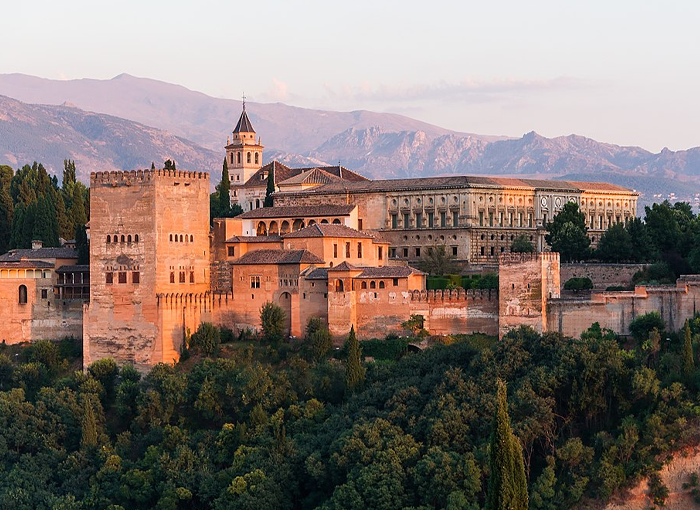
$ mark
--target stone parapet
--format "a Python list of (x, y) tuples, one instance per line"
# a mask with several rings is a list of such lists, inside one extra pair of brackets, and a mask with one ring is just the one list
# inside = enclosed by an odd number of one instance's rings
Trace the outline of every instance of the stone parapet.
[(467, 289), (460, 288), (458, 289), (432, 290), (422, 290), (424, 291), (415, 290), (411, 292), (411, 301), (416, 302), (466, 301), (477, 300), (498, 300), (498, 291), (495, 289)]
[(126, 186), (142, 184), (150, 182), (156, 179), (165, 179), (208, 180), (209, 174), (205, 172), (194, 172), (179, 170), (169, 170), (162, 169), (158, 170), (142, 170), (120, 171), (98, 172), (92, 172), (90, 176), (90, 187), (105, 186), (118, 186), (122, 185)]

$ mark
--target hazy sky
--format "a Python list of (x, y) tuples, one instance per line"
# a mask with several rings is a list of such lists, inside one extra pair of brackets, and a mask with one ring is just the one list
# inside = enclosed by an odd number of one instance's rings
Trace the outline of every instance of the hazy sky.
[(400, 113), (458, 131), (519, 136), (532, 130), (549, 137), (574, 133), (613, 143), (635, 145), (656, 151), (666, 146), (674, 150), (700, 145), (700, 2), (688, 1), (471, 1), (322, 1), (302, 0), (242, 2), (205, 0), (194, 1), (33, 1), (2, 3), (2, 43), (0, 47), (0, 73), (18, 72), (50, 78), (109, 78), (124, 72), (174, 83), (218, 97), (240, 98), (244, 90), (250, 101), (279, 102), (300, 106), (339, 110), (365, 109)]

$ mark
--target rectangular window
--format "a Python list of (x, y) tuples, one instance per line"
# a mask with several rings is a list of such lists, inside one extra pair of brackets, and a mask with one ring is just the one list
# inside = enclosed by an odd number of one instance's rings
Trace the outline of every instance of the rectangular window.
[(504, 226), (503, 223), (504, 218), (504, 214), (505, 213), (501, 212), (499, 214), (499, 222), (498, 226)]
[(399, 279), (397, 278), (393, 278), (393, 286), (395, 287), (399, 285)]
[(184, 283), (186, 282), (186, 278), (185, 273), (184, 271), (180, 271), (179, 274), (179, 283)]
[(493, 212), (489, 212), (489, 226), (493, 227)]
[(457, 227), (459, 223), (459, 212), (457, 211), (453, 211), (452, 216), (452, 223), (454, 227)]
[(490, 249), (490, 253), (492, 257), (494, 254), (494, 248), (493, 245)]
[(396, 248), (390, 248), (389, 258), (396, 258)]
[(528, 225), (531, 229), (533, 226), (533, 220), (532, 213), (529, 213), (528, 216)]
[(391, 228), (393, 229), (397, 229), (397, 216), (396, 214), (392, 214), (391, 217)]
[(345, 249), (345, 256), (346, 258), (350, 258), (351, 256), (350, 251), (351, 253), (350, 242), (346, 242)]
[(416, 216), (416, 228), (422, 228), (423, 224), (423, 220), (422, 213), (417, 213)]
[(105, 276), (106, 276), (106, 284), (113, 284), (113, 273), (111, 272), (107, 272)]
[(127, 273), (125, 272), (119, 272), (118, 275), (118, 282), (121, 284), (126, 284), (127, 282)]
[(484, 226), (484, 215), (483, 211), (479, 211), (479, 226)]
[(41, 298), (43, 299), (47, 299), (48, 295), (48, 290), (46, 289), (41, 289)]
[(482, 245), (480, 248), (480, 253), (482, 257), (484, 255), (484, 251), (485, 249)]
[(231, 257), (235, 256), (235, 247), (231, 246), (229, 246), (228, 249), (228, 256)]
[(381, 246), (379, 247), (378, 248), (378, 259), (381, 260), (383, 259), (383, 251)]
[(132, 272), (132, 283), (135, 284), (139, 284), (140, 282), (140, 272)]
[(360, 242), (358, 242), (357, 247), (357, 256), (358, 258), (362, 258), (362, 243)]
[(444, 212), (440, 212), (440, 226), (442, 227), (446, 227), (446, 212), (442, 211)]
[(428, 212), (428, 227), (430, 228), (434, 228), (434, 213), (432, 212)]
[(338, 246), (339, 245), (335, 244), (333, 246), (333, 256), (334, 258), (338, 258)]
[(195, 282), (194, 276), (194, 272), (192, 270), (190, 273), (189, 282), (190, 284), (194, 284)]
[(513, 227), (513, 214), (511, 211), (509, 214), (509, 226), (512, 227)]
[(523, 212), (519, 213), (519, 227), (523, 227), (524, 226), (523, 219)]
[(358, 230), (362, 231), (363, 227), (363, 221), (360, 217), (358, 220)]
[(260, 276), (251, 276), (250, 279), (250, 284), (251, 288), (256, 289), (260, 288), (260, 280), (261, 282)]
[(404, 213), (403, 216), (403, 227), (405, 228), (409, 228), (410, 224), (410, 216), (408, 213)]
[(409, 252), (408, 248), (404, 248), (403, 251), (403, 256), (404, 258), (408, 258), (408, 252)]
[(421, 252), (421, 248), (420, 247), (416, 247), (415, 250), (415, 255), (416, 257), (420, 257)]
[(457, 246), (453, 246), (452, 249), (452, 254), (453, 256), (457, 256), (458, 248)]

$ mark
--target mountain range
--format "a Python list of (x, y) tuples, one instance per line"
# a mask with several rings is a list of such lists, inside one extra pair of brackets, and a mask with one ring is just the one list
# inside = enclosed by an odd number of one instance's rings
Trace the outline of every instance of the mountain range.
[[(265, 147), (265, 162), (274, 159), (292, 165), (341, 164), (371, 178), (415, 177), (456, 174), (484, 174), (606, 181), (636, 189), (642, 193), (640, 203), (645, 204), (668, 197), (694, 201), (700, 190), (700, 148), (654, 153), (638, 147), (627, 147), (604, 143), (576, 135), (546, 138), (532, 131), (519, 138), (455, 132), (400, 115), (365, 111), (339, 112), (301, 108), (282, 104), (247, 103), (248, 114)], [(103, 169), (127, 169), (150, 166), (150, 162), (174, 157), (181, 168), (219, 172), (226, 138), (240, 115), (241, 101), (215, 98), (173, 84), (122, 74), (110, 80), (52, 80), (17, 74), (0, 75), (0, 109), (0, 163), (16, 166), (39, 159), (50, 168), (59, 169), (64, 158), (75, 159), (83, 178), (91, 171)]]

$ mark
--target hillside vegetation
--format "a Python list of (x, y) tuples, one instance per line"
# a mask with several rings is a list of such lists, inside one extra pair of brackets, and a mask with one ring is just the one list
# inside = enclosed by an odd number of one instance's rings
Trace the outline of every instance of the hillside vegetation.
[[(696, 438), (699, 409), (695, 358), (688, 359), (688, 341), (697, 330), (698, 320), (689, 325), (688, 336), (658, 332), (658, 318), (648, 317), (637, 324), (638, 347), (626, 349), (614, 336), (594, 326), (580, 340), (519, 329), (498, 342), (476, 336), (405, 355), (405, 341), (388, 340), (401, 348), (378, 349), (380, 342), (370, 343), (374, 357), (347, 393), (344, 355), (355, 348), (343, 349), (332, 359), (314, 343), (271, 344), (259, 339), (228, 341), (217, 347), (219, 335), (208, 326), (194, 336), (187, 359), (176, 366), (159, 365), (143, 378), (129, 366), (119, 369), (110, 359), (95, 362), (85, 374), (78, 370), (80, 353), (69, 339), (57, 345), (42, 341), (23, 349), (4, 347), (0, 349), (0, 508), (27, 509), (393, 509), (482, 508), (489, 476), (488, 446), (498, 377), (507, 383), (510, 418), (523, 449), (532, 509), (567, 508), (590, 499), (605, 501), (617, 490), (660, 468), (662, 458)], [(232, 340), (226, 330), (221, 339)]]

